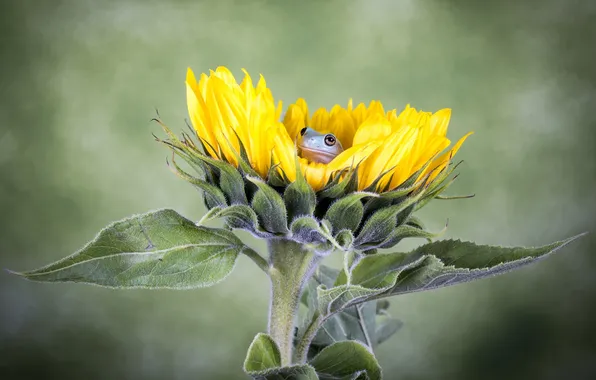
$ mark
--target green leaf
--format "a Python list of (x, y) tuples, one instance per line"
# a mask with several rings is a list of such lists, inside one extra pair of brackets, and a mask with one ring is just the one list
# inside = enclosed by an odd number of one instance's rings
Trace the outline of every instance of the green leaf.
[(398, 243), (405, 238), (423, 238), (428, 239), (435, 238), (443, 234), (446, 230), (447, 226), (442, 230), (437, 233), (434, 233), (417, 228), (406, 224), (407, 225), (402, 225), (393, 230), (385, 240), (375, 248), (389, 248), (394, 246)]
[(376, 319), (375, 344), (375, 346), (380, 344), (384, 342), (397, 332), (403, 325), (401, 321), (388, 315), (378, 315)]
[(172, 210), (165, 209), (141, 215), (136, 215), (111, 224), (100, 232), (95, 239), (73, 255), (39, 269), (18, 274), (30, 280), (49, 282), (78, 282), (118, 288), (161, 288), (184, 289), (210, 286), (224, 279), (232, 270), (238, 256), (246, 247), (234, 234), (221, 229), (199, 227)]
[(271, 369), (260, 373), (248, 373), (252, 378), (256, 380), (319, 380), (315, 370), (312, 366), (308, 365), (293, 365), (295, 366), (284, 367)]
[(281, 367), (281, 355), (278, 347), (274, 340), (268, 334), (260, 333), (255, 336), (248, 350), (244, 365), (244, 371), (256, 380), (286, 380), (290, 379), (301, 380), (318, 380), (315, 370), (309, 365), (302, 365), (286, 367)]
[(320, 285), (317, 289), (318, 306), (320, 314), (327, 316), (338, 312), (348, 307), (365, 301), (390, 289), (390, 287), (380, 288), (368, 288), (358, 285), (344, 285), (327, 288), (323, 285)]
[(261, 372), (273, 368), (281, 367), (281, 355), (278, 347), (274, 340), (269, 335), (262, 333), (258, 333), (255, 337), (249, 347), (244, 364), (244, 371), (248, 373), (255, 372)]
[(340, 272), (336, 280), (336, 286), (329, 288), (323, 285), (317, 287), (318, 306), (321, 315), (331, 315), (351, 306), (365, 302), (391, 289), (394, 285), (400, 273), (410, 268), (417, 266), (425, 259), (417, 255), (412, 256), (402, 253), (378, 254), (365, 256), (358, 261), (351, 271), (349, 284), (344, 272)]
[(459, 240), (445, 240), (431, 243), (421, 246), (410, 253), (412, 258), (418, 257), (422, 258), (418, 265), (402, 271), (399, 275), (394, 286), (389, 290), (380, 295), (382, 297), (400, 294), (433, 289), (476, 280), (504, 273), (540, 260), (585, 234), (581, 234), (571, 238), (540, 247), (531, 248), (519, 247), (504, 247), (484, 245), (480, 245), (470, 242), (463, 242)]
[(376, 302), (372, 301), (347, 308), (326, 320), (318, 331), (311, 344), (318, 346), (328, 346), (338, 341), (351, 340), (357, 340), (370, 346), (374, 345), (376, 341), (375, 329), (376, 331)]
[(333, 228), (333, 231), (339, 231), (345, 229), (354, 231), (360, 225), (364, 210), (361, 200), (366, 197), (376, 197), (377, 195), (373, 193), (357, 192), (343, 197), (331, 204), (324, 217), (324, 219), (330, 222)]
[(377, 254), (365, 256), (359, 260), (357, 264), (353, 267), (351, 274), (351, 283), (373, 289), (387, 288), (393, 286), (399, 274), (404, 271), (410, 268), (417, 268), (424, 259), (416, 255), (411, 255), (403, 253), (380, 253)]
[(315, 357), (310, 362), (317, 372), (321, 379), (343, 379), (347, 377), (354, 378), (358, 375), (365, 373), (369, 380), (378, 380), (382, 379), (382, 371), (373, 353), (364, 345), (356, 341), (341, 341), (333, 344), (325, 348)]
[(284, 234), (288, 232), (287, 223), (287, 217), (285, 205), (283, 200), (279, 193), (260, 179), (261, 178), (245, 177), (251, 182), (255, 184), (259, 189), (255, 194), (252, 200), (252, 207), (256, 213), (263, 228), (272, 233), (279, 234)]

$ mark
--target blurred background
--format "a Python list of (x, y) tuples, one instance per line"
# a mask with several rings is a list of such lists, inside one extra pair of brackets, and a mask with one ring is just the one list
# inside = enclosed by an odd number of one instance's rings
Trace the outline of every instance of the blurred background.
[[(432, 202), (419, 214), (431, 229), (440, 230), (449, 217), (448, 237), (502, 245), (541, 245), (589, 230), (591, 234), (536, 265), (503, 276), (444, 289), (393, 298), (390, 312), (404, 321), (404, 328), (376, 351), (387, 379), (587, 379), (596, 377), (596, 220), (596, 120), (594, 109), (596, 98), (596, 2), (586, 1), (331, 1), (327, 2), (88, 0), (5, 0), (0, 3), (0, 267), (21, 270), (36, 268), (74, 252), (111, 221), (158, 208), (173, 208), (189, 218), (198, 219), (205, 213), (198, 192), (166, 169), (167, 149), (152, 140), (161, 130), (151, 121), (157, 107), (163, 120), (178, 133), (187, 127), (184, 79), (187, 66), (201, 73), (225, 64), (241, 79), (241, 68), (266, 77), (275, 97), (286, 105), (303, 96), (311, 108), (379, 99), (388, 108), (401, 108), (407, 103), (431, 112), (446, 107), (454, 109), (449, 134), (453, 141), (472, 129), (476, 132), (458, 153), (461, 175), (449, 194), (476, 194), (475, 199)], [(255, 334), (265, 330), (269, 291), (267, 278), (243, 256), (230, 278), (213, 288), (190, 291), (117, 291), (77, 284), (38, 284), (0, 272), (0, 372), (3, 379), (39, 378), (88, 379), (244, 379), (241, 369), (247, 347)], [(263, 252), (263, 244), (242, 233), (247, 242)], [(401, 248), (408, 249), (422, 242), (413, 240)]]

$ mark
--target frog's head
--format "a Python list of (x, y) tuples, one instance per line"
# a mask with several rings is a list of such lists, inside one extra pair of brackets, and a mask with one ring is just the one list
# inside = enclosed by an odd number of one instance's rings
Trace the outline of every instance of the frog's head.
[(322, 163), (326, 164), (330, 162), (338, 155), (343, 152), (343, 148), (339, 140), (332, 133), (322, 134), (309, 127), (305, 127), (300, 132), (300, 137), (298, 138), (297, 145), (300, 156), (309, 160), (309, 161)]

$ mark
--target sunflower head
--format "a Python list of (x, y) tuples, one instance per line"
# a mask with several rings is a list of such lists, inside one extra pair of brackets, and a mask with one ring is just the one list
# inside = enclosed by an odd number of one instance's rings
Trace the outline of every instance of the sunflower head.
[(173, 162), (171, 168), (202, 191), (209, 211), (207, 218), (224, 217), (229, 227), (246, 229), (263, 238), (282, 236), (307, 244), (317, 245), (321, 251), (334, 248), (367, 250), (390, 247), (406, 236), (430, 236), (412, 214), (415, 210), (441, 194), (453, 180), (449, 178), (453, 170), (452, 159), (469, 133), (450, 148), (450, 141), (446, 136), (451, 110), (445, 109), (433, 113), (419, 111), (407, 105), (399, 114), (395, 109), (387, 111), (379, 101), (354, 106), (350, 99), (345, 108), (337, 104), (329, 110), (322, 107), (311, 114), (304, 99), (299, 99), (288, 107), (281, 119), (282, 102), (276, 103), (262, 75), (255, 86), (247, 71), (239, 84), (227, 68), (220, 67), (197, 78), (189, 68), (186, 81), (188, 111), (192, 125), (192, 135), (184, 134), (181, 140), (164, 126), (169, 138), (165, 143), (197, 170), (198, 174), (193, 176)]

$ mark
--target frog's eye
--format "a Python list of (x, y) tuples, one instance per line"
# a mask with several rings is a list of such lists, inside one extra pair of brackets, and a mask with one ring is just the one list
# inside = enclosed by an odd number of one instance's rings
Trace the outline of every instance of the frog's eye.
[(324, 137), (324, 141), (327, 146), (334, 146), (336, 143), (336, 139), (334, 135), (332, 134), (328, 134)]
[(300, 135), (303, 136), (306, 132), (307, 128), (305, 127), (300, 130)]

